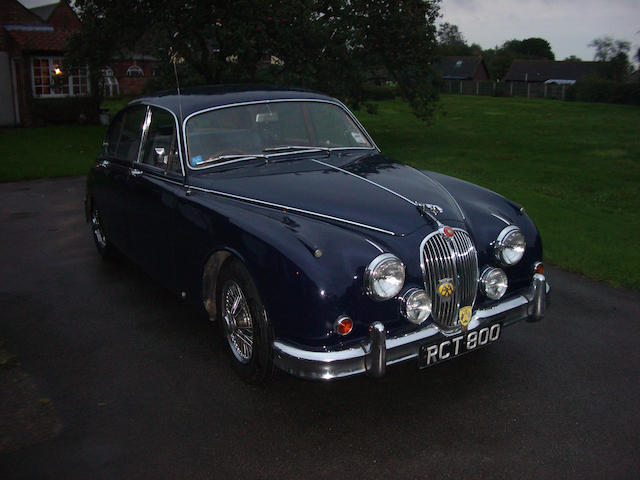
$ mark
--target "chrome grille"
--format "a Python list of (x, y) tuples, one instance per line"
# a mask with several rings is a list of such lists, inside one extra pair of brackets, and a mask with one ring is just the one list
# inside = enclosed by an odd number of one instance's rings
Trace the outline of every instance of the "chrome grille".
[[(441, 229), (424, 238), (421, 247), (421, 255), (425, 289), (432, 299), (432, 317), (440, 326), (446, 329), (452, 329), (458, 325), (458, 313), (461, 306), (473, 306), (476, 296), (478, 280), (478, 270), (477, 253), (469, 234), (463, 230), (453, 229), (454, 233), (453, 237), (447, 237)], [(438, 285), (448, 281), (453, 284), (453, 292), (448, 298), (438, 294)]]

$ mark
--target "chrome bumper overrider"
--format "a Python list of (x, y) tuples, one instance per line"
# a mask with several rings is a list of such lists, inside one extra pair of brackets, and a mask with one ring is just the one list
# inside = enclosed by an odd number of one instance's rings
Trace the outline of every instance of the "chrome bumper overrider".
[[(367, 372), (370, 376), (379, 377), (383, 376), (387, 365), (417, 358), (420, 346), (426, 343), (436, 343), (458, 332), (449, 333), (441, 331), (435, 324), (430, 324), (417, 331), (397, 337), (387, 337), (383, 323), (375, 322), (369, 327), (369, 339), (360, 346), (340, 351), (320, 352), (299, 349), (276, 339), (273, 346), (275, 364), (284, 371), (303, 378), (328, 380)], [(468, 327), (470, 331), (486, 323), (499, 322), (506, 326), (525, 319), (531, 322), (537, 321), (543, 318), (550, 290), (544, 275), (535, 274), (530, 288), (526, 292), (506, 298), (501, 303), (486, 309), (479, 309), (474, 312)]]

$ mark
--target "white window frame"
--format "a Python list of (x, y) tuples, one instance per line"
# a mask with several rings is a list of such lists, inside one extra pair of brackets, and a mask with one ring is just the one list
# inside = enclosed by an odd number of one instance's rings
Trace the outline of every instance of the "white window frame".
[[(135, 64), (129, 66), (126, 72), (126, 77), (137, 78), (143, 77), (145, 76), (144, 71), (141, 67)], [(135, 74), (132, 73), (135, 72)]]
[[(88, 67), (82, 67), (86, 71), (86, 75), (77, 75), (69, 74), (67, 77), (67, 85), (68, 93), (55, 93), (52, 88), (53, 78), (52, 72), (55, 65), (62, 65), (63, 57), (59, 56), (35, 56), (30, 58), (32, 94), (34, 98), (62, 98), (66, 97), (91, 96), (91, 85), (89, 79)], [(50, 82), (49, 85), (50, 93), (44, 94), (37, 94), (36, 89), (35, 74), (34, 61), (47, 61)], [(74, 77), (86, 77), (87, 93), (74, 93), (73, 88), (73, 81)]]

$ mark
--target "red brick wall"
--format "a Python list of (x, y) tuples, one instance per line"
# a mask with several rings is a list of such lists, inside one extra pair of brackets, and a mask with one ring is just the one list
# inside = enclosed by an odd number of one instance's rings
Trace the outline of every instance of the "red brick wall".
[[(119, 84), (120, 94), (125, 95), (137, 95), (141, 94), (144, 86), (149, 79), (152, 78), (154, 62), (150, 60), (140, 60), (126, 59), (112, 62), (110, 65)], [(130, 77), (126, 75), (128, 68), (135, 64), (143, 70), (144, 76), (140, 77)]]
[(78, 30), (81, 28), (81, 24), (78, 18), (71, 8), (66, 2), (65, 0), (61, 0), (49, 18), (47, 23), (57, 29), (70, 30)]

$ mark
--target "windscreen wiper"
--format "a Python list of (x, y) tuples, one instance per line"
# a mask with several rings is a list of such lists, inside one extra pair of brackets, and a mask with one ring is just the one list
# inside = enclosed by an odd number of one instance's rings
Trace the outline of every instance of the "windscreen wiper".
[(195, 166), (207, 165), (208, 164), (215, 163), (215, 166), (225, 165), (242, 161), (257, 159), (262, 159), (266, 160), (268, 159), (267, 155), (261, 154), (234, 154), (232, 155), (221, 155), (209, 158), (196, 164)]
[(278, 152), (301, 151), (321, 151), (329, 153), (334, 149), (328, 147), (314, 146), (309, 146), (287, 145), (289, 146), (271, 147), (263, 148), (263, 152)]

